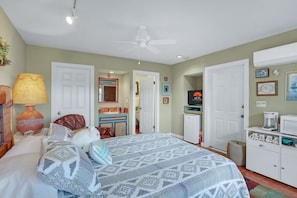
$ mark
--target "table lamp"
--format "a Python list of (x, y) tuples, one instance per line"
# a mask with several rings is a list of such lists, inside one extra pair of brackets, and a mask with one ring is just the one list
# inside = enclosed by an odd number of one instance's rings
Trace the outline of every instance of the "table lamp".
[(29, 73), (20, 73), (17, 77), (16, 82), (13, 89), (13, 104), (25, 104), (25, 109), (22, 113), (17, 116), (16, 121), (17, 119), (16, 127), (19, 132), (23, 134), (28, 131), (32, 130), (34, 134), (38, 132), (44, 127), (43, 120), (43, 115), (35, 110), (35, 104), (44, 104), (48, 103), (48, 99), (45, 86), (44, 80), (42, 75)]

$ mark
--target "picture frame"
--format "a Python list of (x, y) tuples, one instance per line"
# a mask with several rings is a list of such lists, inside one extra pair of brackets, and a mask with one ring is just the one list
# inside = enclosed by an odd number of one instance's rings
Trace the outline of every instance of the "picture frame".
[(171, 90), (170, 89), (170, 84), (166, 83), (163, 83), (162, 88), (162, 94), (165, 95), (170, 95)]
[(264, 69), (260, 68), (262, 69), (256, 69), (255, 73), (256, 77), (256, 78), (260, 78), (269, 77), (269, 68), (262, 68)]
[(163, 97), (163, 104), (169, 104), (169, 97)]
[(268, 81), (258, 82), (256, 84), (256, 95), (259, 96), (277, 96), (278, 93), (276, 92), (278, 91), (277, 82), (276, 80), (272, 81)]
[(287, 72), (286, 77), (286, 92), (285, 96), (286, 98), (286, 102), (297, 102), (297, 71), (293, 71), (291, 72)]

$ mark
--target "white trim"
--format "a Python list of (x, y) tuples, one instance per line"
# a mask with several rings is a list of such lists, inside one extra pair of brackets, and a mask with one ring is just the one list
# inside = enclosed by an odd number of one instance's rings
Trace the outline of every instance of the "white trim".
[(207, 90), (209, 90), (212, 86), (212, 80), (210, 74), (213, 70), (225, 68), (236, 65), (243, 65), (244, 69), (244, 94), (243, 98), (244, 102), (244, 114), (243, 133), (248, 126), (249, 124), (249, 59), (244, 59), (242, 60), (236, 61), (217, 65), (211, 66), (205, 68), (205, 72), (204, 83), (205, 87), (204, 96), (204, 138), (201, 146), (208, 147), (210, 146), (210, 132), (209, 134), (211, 124), (210, 121), (210, 113), (211, 109), (207, 107), (211, 106), (210, 97)]
[(136, 89), (135, 91), (136, 77), (138, 75), (147, 75), (154, 76), (155, 78), (156, 95), (155, 100), (155, 105), (156, 103), (155, 110), (155, 131), (158, 132), (159, 132), (159, 105), (160, 107), (159, 101), (160, 79), (160, 74), (156, 72), (152, 72), (137, 70), (133, 70), (132, 73), (132, 90), (130, 99), (131, 97), (132, 99), (132, 115), (130, 114), (132, 118), (131, 125), (132, 129), (130, 133), (135, 134), (135, 124), (136, 114), (136, 95), (135, 97)]

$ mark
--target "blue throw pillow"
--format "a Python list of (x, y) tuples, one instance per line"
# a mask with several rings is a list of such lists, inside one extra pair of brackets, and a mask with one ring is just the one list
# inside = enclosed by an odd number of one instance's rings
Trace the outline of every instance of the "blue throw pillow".
[(112, 158), (108, 148), (105, 142), (101, 140), (96, 141), (92, 142), (91, 142), (89, 150), (89, 155), (90, 155), (92, 159), (101, 164), (106, 165), (111, 165), (112, 163)]

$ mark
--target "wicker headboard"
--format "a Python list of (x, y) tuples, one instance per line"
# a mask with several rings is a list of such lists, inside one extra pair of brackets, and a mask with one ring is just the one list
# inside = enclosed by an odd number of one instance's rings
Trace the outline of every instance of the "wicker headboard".
[(12, 122), (12, 104), (13, 106), (12, 99), (12, 92), (11, 87), (3, 85), (0, 85), (0, 152), (0, 157), (5, 154), (6, 151), (10, 149), (13, 145), (13, 141)]

